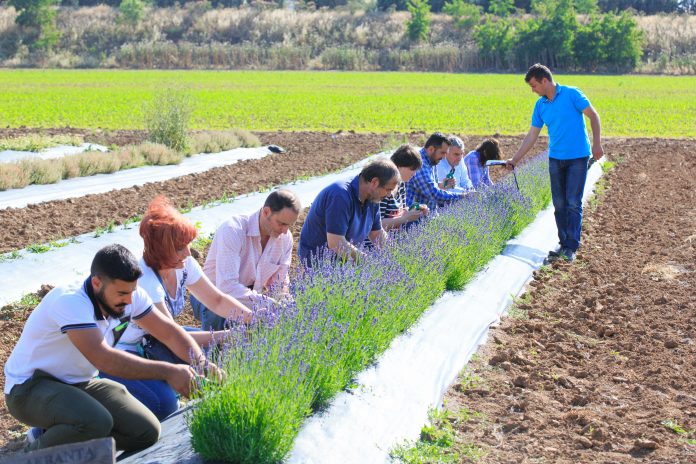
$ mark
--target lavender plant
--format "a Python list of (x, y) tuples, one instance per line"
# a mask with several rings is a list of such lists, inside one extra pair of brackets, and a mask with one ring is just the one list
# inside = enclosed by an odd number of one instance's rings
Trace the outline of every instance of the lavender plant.
[(301, 271), (292, 282), (291, 293), (294, 297), (277, 307), (271, 305), (259, 314), (254, 325), (233, 329), (218, 358), (229, 379), (222, 385), (208, 384), (202, 388), (201, 400), (187, 417), (194, 449), (204, 458), (241, 463), (273, 463), (282, 461), (287, 455), (304, 419), (313, 412), (324, 408), (338, 392), (350, 386), (354, 377), (387, 349), (394, 338), (409, 329), (445, 289), (460, 290), (492, 258), (501, 252), (506, 241), (520, 232), (550, 200), (546, 157), (537, 157), (518, 169), (519, 191), (510, 175), (496, 185), (440, 210), (413, 227), (393, 233), (386, 248), (369, 252), (358, 262), (340, 262), (328, 252), (317, 260), (312, 268)]

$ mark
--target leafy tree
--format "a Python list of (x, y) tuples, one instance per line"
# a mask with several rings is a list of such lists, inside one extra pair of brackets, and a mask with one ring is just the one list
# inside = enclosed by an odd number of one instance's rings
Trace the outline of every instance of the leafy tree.
[(15, 21), (23, 30), (26, 40), (31, 44), (34, 49), (46, 51), (51, 49), (60, 39), (60, 32), (56, 29), (55, 20), (56, 13), (53, 7), (60, 0), (8, 0), (8, 4), (14, 7), (18, 14)]
[(145, 8), (144, 3), (140, 0), (122, 0), (119, 7), (119, 20), (124, 23), (133, 26), (139, 24), (143, 17)]
[(595, 71), (604, 64), (606, 60), (605, 43), (602, 31), (602, 22), (600, 16), (593, 15), (586, 24), (579, 26), (575, 36), (573, 50), (576, 64), (580, 69), (588, 71)]
[(479, 53), (488, 66), (492, 66), (498, 68), (505, 67), (504, 63), (509, 62), (508, 57), (512, 49), (514, 36), (511, 21), (506, 18), (496, 18), (491, 15), (486, 15), (485, 21), (474, 29), (473, 36), (478, 48)]
[(507, 17), (510, 13), (515, 8), (514, 4), (514, 0), (490, 0), (488, 8), (488, 12), (494, 15), (501, 17)]
[(642, 52), (643, 32), (638, 29), (637, 22), (628, 12), (624, 12), (619, 15), (613, 14), (607, 14), (603, 16), (601, 27), (604, 36), (607, 67), (613, 71), (625, 72), (634, 69), (639, 62)]
[(464, 29), (469, 29), (476, 25), (480, 22), (481, 12), (481, 7), (467, 2), (464, 0), (449, 0), (443, 8), (443, 12), (444, 12), (452, 17), (459, 28)]
[(427, 41), (429, 33), (431, 18), (430, 11), (430, 6), (427, 0), (409, 0), (408, 6), (408, 10), (411, 14), (411, 18), (407, 23), (407, 32), (410, 39), (414, 41), (418, 41), (422, 40)]
[(599, 10), (598, 4), (598, 0), (574, 0), (574, 4), (576, 12), (582, 14), (590, 14), (595, 13)]

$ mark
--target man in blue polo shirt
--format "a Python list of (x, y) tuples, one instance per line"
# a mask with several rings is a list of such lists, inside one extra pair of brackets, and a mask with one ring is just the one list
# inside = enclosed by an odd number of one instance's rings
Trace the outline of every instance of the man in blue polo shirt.
[(391, 193), (396, 187), (400, 179), (398, 168), (389, 159), (381, 159), (372, 162), (365, 167), (358, 176), (349, 181), (341, 181), (333, 183), (321, 191), (313, 203), (301, 230), (298, 253), (301, 260), (307, 266), (312, 266), (312, 260), (324, 246), (337, 254), (355, 259), (362, 253), (357, 247), (367, 238), (377, 246), (381, 246), (386, 238), (386, 234), (382, 228), (379, 205), (380, 201)]
[[(547, 67), (537, 63), (529, 68), (525, 78), (534, 93), (540, 96), (535, 105), (530, 129), (517, 152), (507, 163), (509, 168), (514, 168), (519, 161), (534, 145), (544, 124), (548, 127), (549, 141), (549, 167), (553, 205), (560, 246), (560, 251), (550, 251), (548, 260), (553, 261), (561, 258), (572, 262), (580, 243), (582, 220), (582, 197), (587, 174), (588, 159), (591, 154), (598, 161), (603, 155), (600, 134), (601, 129), (599, 115), (582, 92), (575, 87), (563, 86), (554, 82), (551, 72)], [(591, 148), (583, 116), (589, 117), (593, 139)]]

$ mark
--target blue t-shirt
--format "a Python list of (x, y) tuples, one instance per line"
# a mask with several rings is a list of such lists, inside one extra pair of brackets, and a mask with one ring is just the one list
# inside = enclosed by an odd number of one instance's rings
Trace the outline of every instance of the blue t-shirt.
[(542, 128), (546, 123), (549, 135), (549, 157), (557, 159), (575, 159), (589, 156), (591, 152), (589, 139), (587, 133), (584, 117), (582, 112), (590, 106), (590, 102), (578, 88), (556, 84), (556, 93), (553, 100), (549, 101), (547, 97), (543, 96), (538, 99), (535, 105), (532, 117), (532, 127)]
[(298, 252), (301, 259), (306, 262), (321, 247), (327, 244), (327, 233), (344, 236), (347, 240), (356, 246), (363, 243), (370, 231), (381, 230), (381, 224), (379, 204), (368, 200), (361, 204), (359, 198), (359, 175), (350, 181), (342, 181), (336, 182), (323, 189), (312, 204), (309, 212), (301, 230)]

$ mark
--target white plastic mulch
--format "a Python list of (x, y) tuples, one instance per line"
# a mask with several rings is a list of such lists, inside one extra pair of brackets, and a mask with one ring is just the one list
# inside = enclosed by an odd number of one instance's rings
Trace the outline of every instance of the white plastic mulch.
[[(0, 273), (3, 277), (0, 281), (0, 306), (18, 300), (27, 293), (37, 291), (43, 283), (58, 286), (68, 285), (82, 280), (88, 275), (91, 262), (95, 253), (104, 246), (113, 243), (119, 243), (130, 249), (137, 256), (141, 256), (143, 249), (142, 240), (138, 233), (139, 223), (129, 225), (129, 229), (118, 228), (112, 233), (105, 233), (97, 238), (93, 232), (76, 237), (77, 243), (71, 243), (64, 247), (37, 254), (22, 250), (20, 258), (0, 262)], [(200, 223), (199, 233), (205, 235), (215, 231), (219, 225), (232, 215), (252, 213), (261, 207), (269, 192), (245, 195), (236, 198), (233, 202), (211, 207), (196, 208), (184, 215), (195, 223)], [(284, 185), (297, 193), (304, 205), (309, 205), (321, 190), (332, 182), (357, 175), (364, 164), (379, 154), (353, 165), (340, 172), (312, 179), (308, 181)], [(253, 149), (259, 157), (267, 155), (267, 150)], [(148, 182), (153, 180), (151, 173), (147, 178)], [(114, 188), (113, 182), (109, 181), (109, 187)]]
[(79, 197), (90, 194), (104, 193), (113, 190), (127, 188), (152, 182), (163, 181), (190, 174), (203, 172), (218, 167), (230, 165), (243, 160), (260, 159), (271, 154), (267, 147), (256, 147), (252, 148), (239, 148), (218, 153), (200, 154), (185, 158), (179, 165), (155, 166), (148, 166), (124, 170), (109, 174), (99, 174), (91, 176), (66, 179), (54, 184), (38, 185), (31, 185), (23, 188), (0, 191), (0, 209), (11, 207), (20, 208), (32, 204), (48, 201)]
[(15, 162), (23, 160), (36, 159), (54, 159), (76, 154), (82, 153), (86, 151), (94, 151), (107, 152), (108, 148), (98, 144), (88, 143), (84, 143), (79, 146), (62, 145), (49, 148), (36, 152), (9, 150), (0, 151), (0, 163), (6, 163)]

